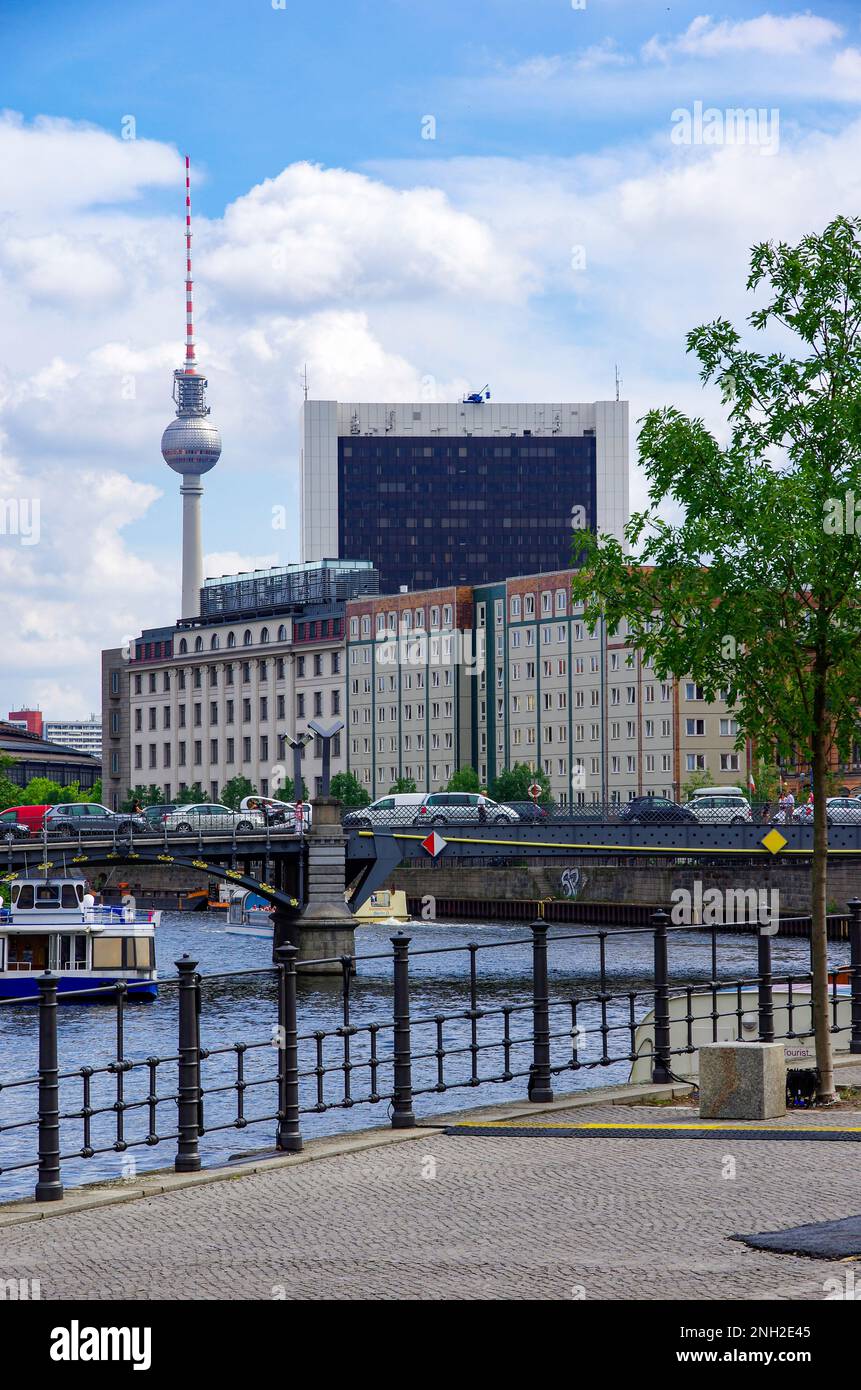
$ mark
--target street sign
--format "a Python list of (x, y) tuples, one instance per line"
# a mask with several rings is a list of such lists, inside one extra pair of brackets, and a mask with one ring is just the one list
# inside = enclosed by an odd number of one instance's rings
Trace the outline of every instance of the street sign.
[(529, 794), (535, 802), (538, 800), (542, 792), (542, 786), (536, 782), (533, 782), (528, 789)]
[(421, 843), (422, 846), (430, 856), (436, 858), (446, 847), (448, 842), (440, 835), (436, 831), (432, 831)]

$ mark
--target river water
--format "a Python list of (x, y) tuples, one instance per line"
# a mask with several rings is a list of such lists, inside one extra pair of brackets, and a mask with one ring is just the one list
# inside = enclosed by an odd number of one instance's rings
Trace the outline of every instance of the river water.
[[(528, 927), (510, 924), (409, 923), (413, 1074), (417, 1117), (525, 1096), (526, 1080), (472, 1084), (472, 1020), (458, 1016), (443, 1025), (445, 1091), (437, 1091), (437, 1015), (466, 1014), (470, 1007), (468, 943), (501, 945), (476, 952), (477, 1003), (486, 1016), (475, 1021), (475, 1040), (498, 1044), (502, 1037), (501, 1006), (511, 1006), (509, 1072), (528, 1072), (532, 1045), (515, 1043), (531, 1034), (531, 948)], [(152, 1056), (167, 1058), (156, 1070), (158, 1146), (140, 1143), (150, 1132), (148, 1067), (136, 1066), (123, 1077), (125, 1150), (115, 1149), (117, 1075), (98, 1073), (91, 1080), (92, 1138), (93, 1157), (81, 1158), (83, 1099), (82, 1066), (105, 1067), (117, 1057), (114, 1007), (63, 1005), (59, 1012), (60, 1072), (74, 1074), (62, 1082), (64, 1177), (67, 1186), (95, 1180), (131, 1178), (138, 1171), (172, 1165), (175, 1149), (177, 988), (164, 985), (156, 1002), (126, 1007), (123, 1058), (139, 1063)], [(348, 1060), (342, 1036), (326, 1038), (320, 1055), (314, 1031), (335, 1029), (343, 1020), (340, 978), (299, 978), (299, 1007), (302, 1131), (306, 1138), (388, 1123), (388, 1103), (361, 1103), (370, 1093), (370, 1034), (362, 1025), (377, 1023), (378, 1093), (392, 1094), (391, 937), (398, 927), (375, 924), (357, 930), (358, 969), (350, 987), (351, 1023), (361, 1030), (350, 1038)], [(200, 1148), (206, 1165), (272, 1146), (275, 1132), (277, 1054), (272, 1042), (277, 1021), (275, 985), (272, 976), (240, 974), (203, 983), (200, 1042), (211, 1052), (202, 1064), (205, 1129)], [(188, 952), (203, 975), (269, 966), (271, 941), (228, 934), (220, 914), (164, 913), (156, 940), (160, 977), (175, 976), (175, 958)], [(561, 1005), (553, 1010), (553, 1061), (561, 1065), (571, 1057), (571, 1009), (560, 1001), (593, 997), (601, 987), (599, 945), (589, 928), (549, 928), (550, 997)], [(631, 1046), (629, 992), (652, 988), (652, 934), (609, 931), (605, 943), (606, 993), (619, 997), (607, 1004), (607, 1055), (624, 1059)], [(37, 1015), (33, 1005), (1, 1006), (0, 1017), (0, 1128), (36, 1116), (36, 1087), (8, 1087), (8, 1082), (36, 1075)], [(31, 1193), (36, 1170), (11, 1167), (35, 1158), (36, 1128), (26, 1127), (0, 1133), (0, 1201)], [(601, 1066), (601, 1035), (590, 1031), (577, 1050), (583, 1069), (561, 1073), (559, 1092), (624, 1082), (631, 1068), (628, 1059)], [(711, 979), (711, 938), (679, 929), (670, 935), (670, 977), (676, 985)], [(756, 975), (756, 937), (723, 933), (718, 936), (719, 979), (735, 981)], [(774, 974), (803, 974), (809, 967), (809, 945), (804, 939), (773, 939)], [(477, 1053), (476, 1074), (485, 1079), (505, 1070), (501, 1045)], [(347, 1073), (355, 1105), (316, 1111), (319, 1078), (313, 1070), (322, 1056), (323, 1104), (342, 1102)], [(579, 1007), (576, 1022), (591, 1031), (601, 1023), (599, 1005), (587, 1002)], [(237, 1127), (239, 1056), (243, 1066), (245, 1126)], [(835, 966), (848, 960), (848, 945), (833, 942), (830, 955)], [(638, 1020), (652, 1007), (645, 996), (633, 1006)]]

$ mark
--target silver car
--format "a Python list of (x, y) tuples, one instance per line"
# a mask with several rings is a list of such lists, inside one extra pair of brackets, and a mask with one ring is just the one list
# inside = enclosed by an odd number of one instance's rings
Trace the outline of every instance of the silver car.
[(258, 811), (236, 811), (217, 803), (199, 803), (188, 805), (179, 805), (168, 810), (156, 824), (158, 830), (169, 833), (190, 834), (205, 832), (219, 832), (223, 834), (246, 833), (265, 828), (264, 816)]
[(417, 825), (434, 825), (471, 823), (501, 825), (506, 825), (519, 822), (520, 818), (517, 812), (512, 808), (475, 793), (438, 792), (426, 795), (419, 806), (413, 823)]

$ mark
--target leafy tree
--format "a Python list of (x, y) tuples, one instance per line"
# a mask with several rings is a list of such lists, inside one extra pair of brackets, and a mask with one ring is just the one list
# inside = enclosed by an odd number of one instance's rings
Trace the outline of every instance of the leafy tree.
[(90, 791), (87, 795), (86, 799), (93, 803), (102, 803), (103, 785), (101, 777), (93, 785)]
[(417, 789), (415, 781), (411, 778), (399, 777), (395, 781), (389, 788), (389, 794), (402, 794), (415, 793)]
[(206, 803), (208, 799), (205, 795), (201, 786), (196, 782), (183, 791), (178, 792), (174, 800), (175, 804), (180, 805), (188, 805), (198, 803)]
[(10, 771), (15, 764), (15, 760), (8, 755), (0, 754), (0, 810), (24, 803), (20, 802), (21, 790), (6, 774)]
[(241, 802), (244, 798), (256, 794), (256, 789), (249, 779), (242, 775), (238, 775), (229, 780), (221, 790), (221, 800), (223, 804), (234, 810), (238, 809)]
[[(275, 799), (279, 800), (286, 803), (295, 803), (294, 786), (292, 777), (290, 777), (288, 784), (278, 789), (275, 793)], [(303, 802), (309, 801), (309, 791), (303, 777), (302, 782), (302, 796)]]
[(126, 812), (130, 811), (134, 802), (138, 801), (141, 806), (155, 806), (165, 804), (163, 794), (160, 788), (153, 784), (147, 786), (138, 785), (130, 789), (126, 798), (121, 805), (121, 810)]
[[(687, 346), (700, 360), (702, 381), (719, 383), (729, 415), (729, 441), (721, 444), (702, 423), (671, 407), (651, 410), (642, 423), (639, 455), (649, 483), (649, 505), (627, 525), (628, 552), (613, 537), (575, 533), (572, 550), (583, 559), (572, 589), (591, 625), (603, 615), (611, 632), (626, 618), (631, 639), (654, 664), (657, 677), (688, 672), (710, 700), (722, 689), (740, 721), (739, 749), (747, 735), (786, 759), (801, 757), (811, 765), (815, 800), (812, 875), (812, 998), (820, 1099), (835, 1099), (829, 1015), (826, 923), (827, 827), (825, 805), (831, 751), (846, 760), (857, 723), (861, 673), (861, 550), (856, 533), (855, 496), (861, 497), (861, 219), (836, 218), (820, 235), (807, 235), (796, 245), (764, 243), (753, 248), (747, 288), (766, 295), (748, 321), (756, 331), (775, 330), (777, 339), (765, 353), (746, 346), (731, 322), (721, 319), (690, 332)], [(670, 522), (659, 510), (668, 498), (683, 520)]]
[(364, 806), (370, 803), (369, 794), (353, 773), (341, 772), (332, 776), (330, 784), (330, 794), (341, 801), (345, 806), (356, 807)]
[(452, 792), (479, 792), (480, 788), (478, 774), (470, 765), (453, 773), (447, 784), (446, 790)]
[(500, 802), (533, 800), (528, 789), (535, 783), (541, 786), (541, 793), (537, 800), (540, 805), (551, 805), (552, 801), (549, 777), (541, 770), (532, 770), (527, 763), (515, 763), (512, 768), (501, 770), (491, 784), (490, 793), (492, 799)]

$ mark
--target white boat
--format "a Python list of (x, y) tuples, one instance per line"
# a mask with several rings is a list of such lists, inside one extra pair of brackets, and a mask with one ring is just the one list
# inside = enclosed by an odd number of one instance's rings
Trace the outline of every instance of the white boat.
[(122, 907), (98, 907), (83, 878), (17, 878), (11, 882), (11, 905), (0, 907), (0, 999), (36, 997), (38, 975), (50, 970), (58, 976), (58, 994), (80, 993), (123, 982), (128, 986), (129, 997), (151, 999), (158, 993), (154, 934), (161, 917), (158, 911), (137, 912), (133, 900), (128, 894)]
[[(757, 985), (742, 988), (724, 987), (713, 992), (709, 986), (698, 987), (690, 993), (672, 994), (670, 1001), (670, 1071), (679, 1078), (695, 1080), (698, 1076), (699, 1046), (713, 1042), (757, 1041), (759, 1034), (759, 997)], [(815, 1052), (809, 984), (775, 984), (772, 991), (775, 1040), (783, 1041), (787, 1066), (792, 1068), (815, 1067)], [(848, 1052), (851, 1038), (851, 987), (839, 973), (829, 989), (832, 1027), (838, 1028), (831, 1036), (834, 1052)], [(637, 1053), (629, 1078), (632, 1083), (651, 1082), (652, 1074), (655, 1017), (652, 1010), (636, 1028), (633, 1052)]]
[[(227, 891), (228, 915), (225, 931), (229, 934), (263, 938), (272, 936), (271, 904), (251, 891), (240, 888), (230, 887)], [(380, 890), (370, 896), (354, 914), (357, 924), (367, 924), (372, 922), (385, 925), (400, 925), (410, 920), (405, 893), (401, 890)]]

